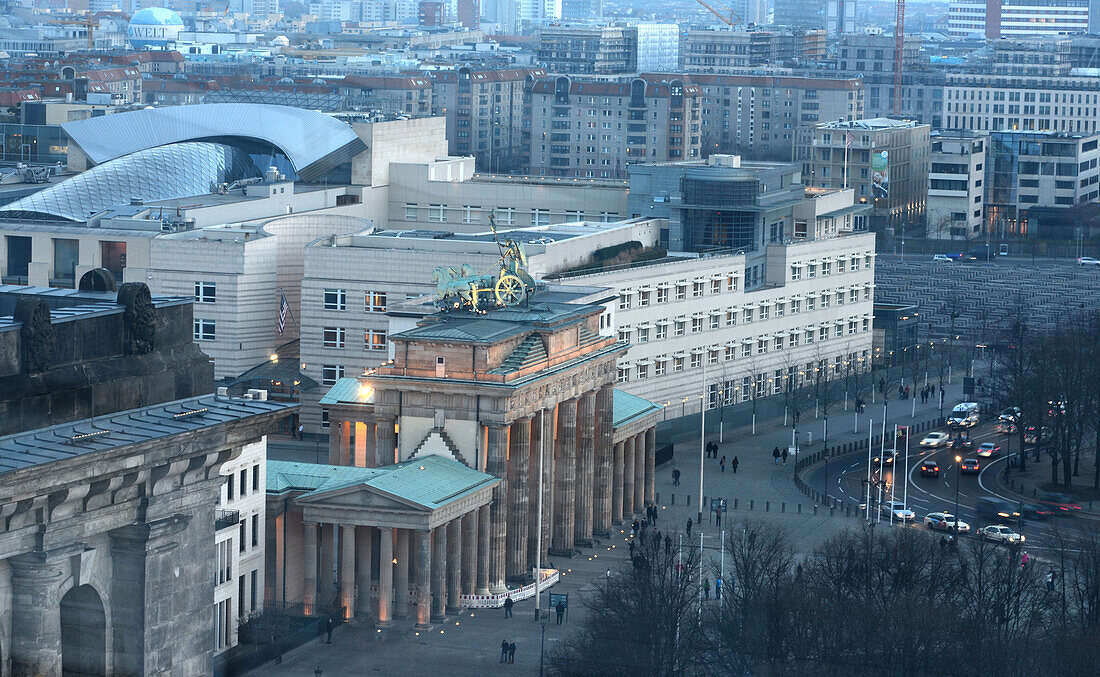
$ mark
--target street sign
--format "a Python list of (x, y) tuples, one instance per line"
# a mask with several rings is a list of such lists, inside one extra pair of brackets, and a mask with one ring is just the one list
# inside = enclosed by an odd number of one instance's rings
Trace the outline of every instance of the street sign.
[(712, 498), (710, 508), (711, 512), (716, 512), (720, 510), (723, 513), (727, 511), (727, 503), (726, 499), (722, 498)]
[(549, 600), (550, 608), (555, 609), (557, 608), (560, 602), (564, 608), (568, 609), (568, 594), (564, 593), (549, 593)]

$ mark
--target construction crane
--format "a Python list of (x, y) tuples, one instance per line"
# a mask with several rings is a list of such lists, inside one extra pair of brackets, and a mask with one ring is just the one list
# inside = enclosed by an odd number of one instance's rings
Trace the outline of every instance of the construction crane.
[(905, 0), (896, 0), (895, 52), (894, 57), (894, 91), (892, 111), (895, 116), (901, 115), (902, 99), (902, 79), (904, 63), (904, 34), (905, 12)]
[[(703, 0), (695, 0), (724, 23), (732, 27), (744, 20), (735, 12), (731, 5), (713, 1), (709, 4)], [(717, 5), (718, 9), (711, 5)]]

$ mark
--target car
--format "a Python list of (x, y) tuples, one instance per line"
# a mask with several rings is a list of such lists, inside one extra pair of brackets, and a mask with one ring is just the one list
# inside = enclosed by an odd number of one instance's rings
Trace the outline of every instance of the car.
[(991, 457), (999, 455), (1001, 453), (1001, 449), (1000, 445), (990, 442), (987, 442), (980, 444), (976, 452), (979, 457)]
[(996, 423), (995, 432), (1003, 434), (1014, 434), (1018, 431), (1015, 422), (1001, 420)]
[(1100, 259), (1092, 257), (1079, 257), (1077, 260), (1077, 264), (1080, 266), (1100, 266)]
[[(884, 465), (892, 465), (897, 455), (897, 453), (888, 450), (882, 458), (881, 463)], [(876, 453), (872, 459), (872, 464), (878, 466), (880, 462), (880, 454)]]
[(1048, 491), (1039, 491), (1035, 499), (1037, 503), (1052, 508), (1057, 511), (1057, 514), (1073, 514), (1082, 510), (1081, 505), (1074, 501), (1072, 497), (1066, 494)]
[(976, 511), (979, 517), (995, 520), (1001, 519), (1006, 520), (1014, 520), (1019, 518), (1021, 514), (1016, 504), (1000, 498), (984, 496), (977, 499)]
[(968, 437), (958, 437), (951, 441), (950, 448), (956, 451), (966, 451), (974, 449), (974, 442)]
[(880, 507), (880, 511), (883, 515), (888, 517), (892, 515), (894, 519), (904, 522), (915, 520), (915, 514), (912, 510), (908, 509), (902, 501), (884, 501)]
[(1025, 429), (1024, 436), (1024, 442), (1028, 445), (1036, 445), (1040, 436), (1043, 443), (1049, 442), (1053, 438), (1053, 433), (1049, 427), (1042, 426), (1038, 437), (1036, 434), (1036, 430), (1035, 426), (1030, 426)]
[(953, 514), (944, 512), (936, 512), (930, 513), (924, 518), (924, 523), (929, 529), (949, 531), (955, 531), (958, 533), (969, 533), (971, 526), (967, 523), (957, 519)]
[(1053, 506), (1030, 502), (1020, 504), (1019, 513), (1024, 519), (1041, 520), (1046, 519), (1061, 512)]
[(935, 254), (933, 257), (933, 262), (951, 262), (954, 260), (950, 256), (943, 254)]
[(962, 460), (960, 464), (960, 472), (964, 474), (974, 474), (979, 473), (981, 468), (979, 461), (975, 458), (968, 458)]
[(994, 259), (995, 253), (993, 249), (988, 245), (983, 245), (967, 251), (965, 255), (965, 260), (976, 261), (990, 261)]
[(1007, 407), (999, 414), (998, 418), (1000, 421), (1015, 422), (1021, 416), (1021, 410), (1017, 407)]
[(919, 446), (924, 447), (938, 448), (947, 444), (950, 438), (949, 434), (942, 432), (931, 432), (920, 441)]
[(940, 470), (938, 465), (934, 459), (926, 459), (921, 462), (919, 470), (921, 476), (925, 476), (938, 477)]
[(979, 530), (980, 537), (984, 539), (1006, 544), (1019, 544), (1025, 541), (1025, 537), (1007, 526), (998, 524), (984, 527)]

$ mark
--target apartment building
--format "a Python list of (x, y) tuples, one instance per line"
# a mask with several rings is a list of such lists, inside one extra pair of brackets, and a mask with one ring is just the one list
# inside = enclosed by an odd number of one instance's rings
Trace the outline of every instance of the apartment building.
[(944, 128), (983, 131), (1011, 130), (1028, 131), (1055, 131), (1078, 134), (1089, 134), (1097, 131), (1098, 111), (1100, 107), (1100, 78), (1089, 76), (1028, 76), (970, 73), (949, 73), (945, 75), (944, 98)]
[[(265, 574), (266, 449), (267, 437), (259, 440), (242, 446), (239, 456), (223, 465), (220, 473), (224, 479), (215, 512), (215, 541), (216, 575), (214, 593), (215, 621), (215, 655), (237, 645), (238, 625), (263, 609)], [(255, 391), (265, 397), (266, 391)]]
[(667, 80), (637, 78), (629, 81), (586, 81), (563, 76), (535, 80), (530, 88), (531, 132), (529, 147), (530, 173), (536, 175), (587, 178), (627, 178), (627, 164), (636, 162), (677, 161), (699, 157), (701, 149), (700, 122), (701, 89), (678, 78)]
[(395, 162), (390, 165), (386, 227), (390, 230), (443, 229), (458, 232), (480, 232), (488, 228), (491, 213), (497, 226), (503, 228), (523, 228), (554, 225), (565, 222), (614, 222), (626, 218), (628, 183), (624, 180), (609, 179), (540, 177), (516, 175), (475, 174), (473, 158), (449, 157), (430, 162), (412, 163)]
[(982, 233), (984, 208), (986, 152), (989, 142), (988, 135), (980, 133), (943, 131), (933, 132), (930, 138), (930, 163), (927, 211), (928, 215), (927, 237), (934, 239), (963, 240), (978, 238)]
[[(737, 74), (686, 74), (683, 81), (697, 86), (701, 92), (700, 117), (700, 138), (703, 155), (736, 153), (748, 159), (786, 160), (791, 158), (797, 128), (830, 120), (854, 120), (863, 118), (863, 88), (859, 78), (827, 78), (803, 76), (774, 76), (751, 71)], [(670, 78), (674, 76), (646, 74), (646, 78)]]
[(537, 51), (537, 59), (549, 72), (574, 75), (600, 75), (623, 74), (636, 72), (638, 32), (629, 26), (605, 26), (593, 24), (557, 24), (543, 27), (539, 30), (539, 43)]
[(746, 31), (711, 29), (694, 29), (682, 32), (680, 44), (680, 71), (696, 73), (734, 73), (746, 68), (797, 60), (803, 63), (810, 63), (824, 59), (826, 52), (825, 30), (796, 29), (787, 31), (754, 30)]
[[(1039, 212), (1067, 212), (1075, 206), (1100, 200), (1100, 147), (1100, 134), (1071, 134), (1052, 132), (996, 131), (989, 134), (985, 174), (986, 228), (999, 236), (1036, 234), (1035, 222)], [(1072, 238), (1072, 232), (1066, 232), (1059, 235)]]
[(802, 163), (802, 179), (807, 186), (835, 188), (853, 187), (857, 201), (874, 206), (869, 216), (869, 225), (877, 229), (887, 228), (900, 229), (925, 221), (928, 184), (930, 126), (907, 120), (876, 118), (846, 122), (827, 122), (801, 130), (795, 149), (795, 161)]
[(422, 117), (434, 114), (434, 91), (432, 79), (425, 76), (382, 76), (346, 75), (339, 81), (338, 92), (345, 97), (347, 105), (360, 109), (372, 109), (381, 111), (386, 114), (415, 116)]
[(453, 155), (472, 155), (478, 159), (478, 166), (488, 171), (508, 172), (521, 170), (526, 153), (525, 120), (525, 91), (533, 79), (545, 76), (545, 71), (541, 69), (474, 70), (466, 66), (452, 70), (435, 71), (431, 75), (433, 98), (433, 114), (445, 117), (449, 153)]

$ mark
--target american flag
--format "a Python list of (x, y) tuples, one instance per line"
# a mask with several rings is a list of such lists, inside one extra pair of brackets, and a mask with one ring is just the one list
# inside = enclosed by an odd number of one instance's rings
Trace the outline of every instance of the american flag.
[(284, 331), (287, 314), (289, 310), (289, 305), (284, 294), (280, 294), (280, 300), (278, 318), (278, 333), (281, 335)]
[(847, 131), (845, 135), (845, 148), (849, 147), (855, 142), (855, 138), (851, 131)]

